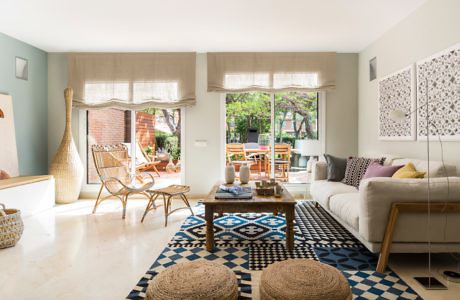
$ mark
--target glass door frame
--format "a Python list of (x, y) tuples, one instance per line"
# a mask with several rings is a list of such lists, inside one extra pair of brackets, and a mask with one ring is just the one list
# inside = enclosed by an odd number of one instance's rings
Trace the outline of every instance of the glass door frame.
[[(87, 125), (87, 110), (77, 110), (78, 118), (78, 123), (76, 127), (78, 130), (78, 139), (75, 140), (80, 157), (84, 167), (84, 179), (82, 184), (81, 195), (82, 198), (94, 198), (97, 194), (100, 188), (99, 184), (92, 183), (88, 183), (88, 152)], [(185, 180), (186, 178), (185, 174), (186, 164), (186, 153), (185, 149), (186, 143), (185, 139), (186, 129), (186, 113), (187, 107), (183, 107), (180, 109), (181, 117), (181, 141), (180, 145), (181, 151), (181, 159), (180, 184), (186, 184)], [(130, 137), (133, 137), (132, 133)], [(132, 138), (131, 141), (132, 144)]]
[[(318, 139), (322, 146), (322, 152), (326, 154), (326, 92), (318, 92), (318, 111), (319, 109)], [(222, 181), (225, 168), (226, 160), (225, 150), (226, 146), (226, 93), (222, 93), (220, 101), (221, 131), (221, 159)], [(272, 150), (270, 154), (272, 163), (270, 165), (270, 177), (274, 179), (275, 171), (275, 166), (274, 162), (275, 158), (275, 137), (275, 93), (271, 92), (270, 94), (270, 105), (271, 109), (270, 118), (270, 145)], [(287, 182), (283, 183), (294, 189), (299, 188), (299, 190), (304, 189), (308, 183), (291, 183)]]

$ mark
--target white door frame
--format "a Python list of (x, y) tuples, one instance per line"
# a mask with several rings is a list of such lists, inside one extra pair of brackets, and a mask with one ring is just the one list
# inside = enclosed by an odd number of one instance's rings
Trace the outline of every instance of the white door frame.
[[(88, 158), (88, 154), (87, 125), (87, 110), (79, 110), (78, 117), (79, 121), (78, 124), (78, 143), (77, 148), (81, 158), (84, 168), (84, 178), (80, 195), (80, 198), (95, 198), (100, 188), (100, 184), (89, 184), (87, 175)], [(181, 171), (180, 176), (181, 184), (185, 184), (185, 161), (186, 157), (185, 148), (185, 139), (186, 125), (185, 127), (186, 112), (187, 108), (181, 108), (180, 112), (181, 114), (181, 159)]]
[[(321, 143), (323, 153), (326, 153), (326, 92), (318, 92), (319, 98), (318, 106), (320, 122), (318, 130), (319, 139)], [(221, 152), (221, 170), (225, 170), (226, 160), (225, 154), (226, 148), (226, 94), (222, 92), (220, 99), (220, 114), (222, 122), (221, 123)], [(275, 123), (274, 125), (275, 117), (275, 108), (274, 93), (270, 93), (271, 109), (271, 135), (270, 140), (272, 149), (274, 149), (275, 139)], [(303, 191), (308, 183), (286, 183), (289, 187), (290, 191), (298, 192), (299, 191)], [(271, 176), (274, 177), (274, 165), (272, 162), (271, 167)], [(272, 151), (272, 161), (274, 161), (274, 151)], [(223, 173), (221, 178), (223, 180)]]

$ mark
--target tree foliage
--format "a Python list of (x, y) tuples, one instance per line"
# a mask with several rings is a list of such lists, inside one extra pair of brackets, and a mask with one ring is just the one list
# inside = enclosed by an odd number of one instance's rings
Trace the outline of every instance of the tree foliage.
[[(276, 137), (276, 142), (287, 142), (294, 143), (295, 139), (304, 138), (314, 139), (318, 137), (315, 129), (318, 109), (317, 93), (284, 92), (275, 94), (275, 115)], [(227, 94), (226, 100), (227, 106), (227, 142), (246, 142), (248, 129), (253, 128), (257, 129), (259, 133), (270, 133), (270, 117), (271, 113), (270, 98), (270, 94), (259, 92), (251, 92), (247, 93), (241, 93)], [(286, 124), (288, 117), (292, 123), (292, 126), (294, 130), (293, 135), (287, 133), (282, 130)]]
[(180, 159), (181, 119), (180, 109), (167, 109), (147, 108), (142, 110), (143, 112), (158, 116), (159, 115), (163, 116), (165, 122), (169, 129), (170, 129), (171, 133), (164, 133), (156, 130), (155, 133), (156, 141), (156, 145), (157, 149), (164, 149), (175, 159)]

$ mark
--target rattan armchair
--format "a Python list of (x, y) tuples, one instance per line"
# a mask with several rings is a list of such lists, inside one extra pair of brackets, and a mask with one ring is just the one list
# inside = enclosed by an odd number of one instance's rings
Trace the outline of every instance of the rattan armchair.
[[(121, 200), (123, 207), (122, 217), (124, 220), (126, 213), (126, 208), (128, 197), (133, 194), (141, 194), (150, 199), (150, 195), (145, 192), (154, 185), (154, 179), (150, 174), (146, 173), (150, 178), (150, 180), (144, 181), (142, 176), (138, 173), (132, 176), (129, 171), (130, 158), (128, 154), (128, 148), (122, 143), (114, 145), (92, 145), (91, 148), (95, 167), (101, 181), (101, 186), (93, 211), (94, 214), (98, 206), (102, 201), (111, 197), (114, 196)], [(109, 192), (109, 196), (101, 197), (104, 188)]]

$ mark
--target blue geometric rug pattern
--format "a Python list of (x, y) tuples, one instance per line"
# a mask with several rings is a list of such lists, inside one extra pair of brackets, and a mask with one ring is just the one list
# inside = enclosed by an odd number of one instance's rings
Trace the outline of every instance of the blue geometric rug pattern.
[(205, 250), (205, 235), (204, 204), (199, 204), (194, 207), (195, 216), (189, 216), (167, 246), (132, 291), (128, 294), (127, 299), (144, 299), (146, 290), (149, 283), (157, 274), (166, 268), (178, 263), (200, 259), (204, 259), (217, 262), (227, 266), (234, 272), (238, 280), (239, 292), (239, 299), (253, 299), (252, 282), (252, 273), (263, 269), (272, 263), (292, 258), (303, 258), (317, 260), (335, 267), (341, 271), (348, 280), (352, 289), (354, 299), (421, 299), (408, 285), (389, 269), (383, 274), (375, 272), (377, 257), (366, 249), (357, 239), (335, 220), (321, 207), (315, 207), (314, 202), (308, 201), (303, 201), (296, 205), (294, 230), (295, 246), (293, 251), (287, 251), (285, 247), (285, 220), (282, 214), (278, 215), (257, 213), (231, 214), (225, 214), (214, 219), (215, 241), (215, 248), (212, 253)]

